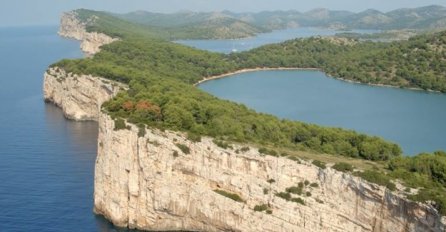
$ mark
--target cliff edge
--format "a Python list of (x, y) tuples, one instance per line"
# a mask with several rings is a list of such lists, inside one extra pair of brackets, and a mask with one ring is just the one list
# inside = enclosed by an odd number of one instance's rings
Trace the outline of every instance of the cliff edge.
[(197, 231), (393, 231), (445, 231), (444, 221), (432, 207), (410, 201), (379, 186), (366, 182), (359, 178), (329, 168), (321, 169), (304, 160), (296, 161), (285, 158), (260, 155), (257, 148), (237, 145), (224, 149), (215, 144), (211, 138), (202, 138), (202, 142), (192, 142), (182, 133), (147, 128), (143, 130), (128, 123), (125, 129), (117, 130), (113, 119), (101, 111), (102, 104), (127, 86), (97, 77), (71, 74), (59, 68), (51, 68), (45, 75), (45, 98), (61, 107), (68, 118), (80, 120), (99, 120), (98, 154), (95, 169), (94, 211), (104, 216), (117, 226), (145, 230), (168, 231), (178, 230)]
[(59, 35), (68, 38), (75, 39), (81, 41), (80, 47), (83, 52), (90, 56), (100, 51), (100, 47), (118, 40), (107, 35), (101, 33), (93, 32), (87, 32), (87, 26), (90, 21), (94, 21), (95, 19), (94, 17), (89, 19), (85, 22), (81, 22), (76, 12), (74, 11), (63, 13), (61, 18), (61, 22), (59, 31)]
[(322, 169), (302, 160), (296, 162), (285, 158), (260, 155), (257, 148), (232, 145), (232, 149), (224, 149), (215, 144), (211, 138), (202, 138), (202, 142), (192, 142), (180, 133), (146, 129), (144, 135), (138, 127), (128, 124), (127, 129), (115, 130), (115, 122), (107, 114), (101, 114), (99, 120), (98, 154), (95, 172), (95, 189), (94, 198), (95, 212), (103, 215), (117, 226), (144, 230), (167, 231), (173, 230), (198, 231), (370, 231), (378, 232), (415, 231), (446, 231), (436, 210), (428, 206), (409, 201), (383, 187), (368, 183), (359, 178), (328, 168)]
[(120, 91), (126, 89), (126, 85), (99, 77), (95, 77), (88, 75), (78, 75), (67, 73), (62, 69), (57, 67), (48, 69), (44, 76), (44, 82), (43, 91), (45, 101), (53, 103), (61, 108), (67, 118), (80, 121), (91, 120), (97, 121), (101, 111), (101, 107), (104, 102), (109, 100), (113, 97)]

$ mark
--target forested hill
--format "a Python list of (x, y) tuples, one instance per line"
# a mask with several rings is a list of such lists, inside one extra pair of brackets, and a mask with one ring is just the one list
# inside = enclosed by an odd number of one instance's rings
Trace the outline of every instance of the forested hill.
[(326, 27), (344, 29), (365, 29), (388, 30), (414, 29), (421, 30), (435, 30), (446, 29), (446, 8), (441, 6), (427, 6), (413, 9), (405, 8), (384, 13), (376, 10), (368, 10), (357, 13), (345, 11), (333, 11), (326, 9), (317, 9), (303, 13), (296, 11), (268, 11), (257, 13), (236, 13), (227, 11), (219, 12), (182, 12), (167, 14), (140, 11), (123, 14), (116, 14), (105, 12), (96, 12), (83, 9), (76, 12), (86, 21), (93, 14), (99, 16), (99, 24), (103, 24), (94, 30), (110, 27), (105, 24), (120, 24), (119, 28), (125, 29), (124, 24), (128, 25), (135, 33), (135, 29), (150, 29), (152, 36), (157, 36), (167, 40), (190, 39), (230, 39), (248, 37), (264, 32), (281, 29), (300, 27)]
[(125, 37), (130, 34), (132, 37), (139, 36), (146, 36), (168, 40), (191, 39), (233, 39), (254, 36), (267, 30), (240, 20), (217, 13), (201, 13), (188, 17), (183, 14), (159, 14), (144, 12), (137, 12), (126, 15), (121, 15), (104, 12), (93, 11), (85, 9), (81, 9), (75, 11), (81, 21), (87, 25), (87, 31), (95, 31), (104, 33), (114, 37)]
[(365, 42), (358, 42), (351, 40), (345, 40), (329, 38), (316, 38), (291, 40), (283, 43), (264, 46), (250, 51), (231, 55), (231, 59), (236, 59), (236, 63), (241, 64), (243, 68), (256, 66), (269, 67), (307, 67), (320, 68), (333, 77), (369, 84), (390, 85), (405, 88), (416, 88), (446, 92), (446, 32), (429, 34), (413, 37), (407, 41), (401, 41), (389, 43)]
[[(431, 203), (444, 215), (446, 214), (446, 153), (424, 154), (413, 157), (401, 157), (401, 149), (397, 145), (382, 139), (339, 128), (329, 128), (295, 121), (283, 120), (273, 116), (255, 112), (242, 105), (216, 98), (200, 90), (192, 85), (203, 78), (250, 67), (318, 67), (335, 76), (372, 83), (396, 84), (407, 87), (418, 87), (445, 91), (445, 68), (444, 63), (446, 36), (445, 32), (417, 37), (405, 42), (385, 43), (360, 43), (353, 41), (324, 38), (299, 39), (262, 47), (246, 52), (227, 55), (198, 50), (164, 40), (156, 33), (159, 28), (152, 29), (146, 25), (132, 23), (107, 14), (82, 11), (83, 20), (90, 21), (88, 27), (90, 31), (96, 31), (120, 37), (121, 40), (102, 47), (102, 51), (91, 58), (72, 60), (63, 60), (53, 65), (52, 68), (62, 68), (69, 72), (80, 74), (90, 74), (130, 84), (129, 89), (103, 105), (103, 110), (114, 118), (116, 130), (126, 129), (125, 121), (139, 125), (141, 135), (145, 133), (146, 128), (155, 128), (186, 132), (191, 141), (201, 140), (201, 136), (212, 136), (216, 144), (223, 147), (229, 147), (232, 142), (257, 144), (263, 154), (278, 156), (278, 150), (295, 151), (307, 151), (315, 156), (310, 159), (316, 159), (316, 153), (323, 153), (349, 162), (360, 159), (378, 161), (372, 163), (373, 170), (355, 173), (368, 181), (387, 186), (391, 190), (396, 189), (392, 179), (398, 179), (407, 186), (418, 189), (413, 194), (407, 193), (413, 200)], [(280, 155), (289, 157), (292, 163), (295, 157), (285, 152)], [(344, 172), (352, 169), (343, 164)], [(317, 162), (322, 167), (326, 166)]]
[[(313, 10), (306, 12), (301, 12), (293, 10), (287, 11), (268, 11), (257, 13), (236, 13), (228, 11), (206, 13), (208, 12), (182, 12), (167, 14), (154, 13), (141, 11), (124, 14), (115, 14), (115, 16), (140, 24), (167, 28), (175, 28), (184, 27), (188, 30), (193, 30), (201, 27), (205, 24), (217, 26), (219, 24), (213, 21), (220, 19), (228, 23), (225, 25), (238, 24), (244, 28), (248, 28), (258, 30), (268, 30), (283, 29), (293, 27), (327, 27), (349, 29), (370, 29), (385, 30), (408, 29), (422, 29), (420, 30), (446, 28), (446, 8), (442, 6), (433, 5), (416, 8), (407, 8), (399, 9), (388, 12), (382, 12), (371, 9), (356, 13), (345, 11), (334, 11), (322, 8)], [(228, 26), (232, 30), (237, 30), (242, 28)]]

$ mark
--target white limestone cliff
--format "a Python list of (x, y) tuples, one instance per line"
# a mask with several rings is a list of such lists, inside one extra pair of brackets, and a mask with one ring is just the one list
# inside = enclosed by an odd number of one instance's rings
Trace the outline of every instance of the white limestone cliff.
[(75, 120), (98, 120), (101, 107), (104, 102), (109, 100), (120, 91), (126, 88), (126, 86), (117, 82), (112, 81), (101, 78), (88, 75), (78, 75), (67, 73), (62, 69), (57, 67), (48, 69), (44, 76), (44, 82), (43, 91), (45, 101), (51, 102), (61, 107), (66, 117)]
[[(182, 133), (162, 132), (155, 129), (146, 129), (145, 137), (138, 137), (138, 127), (129, 124), (131, 129), (114, 131), (114, 121), (100, 110), (102, 103), (111, 98), (121, 90), (126, 89), (124, 85), (100, 78), (86, 75), (75, 75), (67, 73), (62, 68), (51, 68), (45, 75), (44, 94), (47, 101), (53, 102), (61, 107), (68, 118), (80, 120), (99, 120), (98, 154), (95, 170), (95, 178), (94, 209), (96, 213), (103, 215), (117, 226), (147, 230), (167, 231), (176, 230), (201, 231), (372, 231), (376, 232), (387, 231), (445, 231), (445, 220), (439, 216), (436, 210), (426, 205), (412, 202), (379, 186), (365, 182), (359, 178), (329, 169), (322, 170), (304, 161), (300, 164), (292, 160), (259, 155), (257, 149), (252, 147), (246, 152), (242, 152), (240, 146), (234, 145), (234, 149), (223, 149), (214, 144), (210, 138), (203, 138), (202, 142), (194, 143), (186, 139)], [(318, 187), (307, 186), (304, 192), (310, 192), (311, 196), (299, 196), (305, 201), (304, 205), (278, 198), (275, 194), (306, 180), (312, 183), (317, 183)], [(243, 197), (245, 203), (236, 202), (215, 192), (217, 188)], [(273, 214), (253, 211), (254, 206), (268, 203)], [(184, 154), (176, 144), (186, 145), (190, 150), (190, 154)]]
[[(365, 182), (359, 178), (328, 168), (324, 170), (304, 161), (300, 164), (288, 159), (260, 155), (256, 149), (251, 147), (248, 152), (241, 152), (241, 147), (236, 145), (231, 149), (223, 149), (214, 144), (210, 138), (203, 138), (201, 142), (195, 143), (188, 140), (180, 133), (147, 129), (144, 137), (138, 137), (138, 127), (129, 124), (132, 129), (114, 130), (114, 122), (107, 114), (101, 114), (99, 120), (98, 156), (96, 161), (95, 178), (94, 208), (96, 213), (103, 215), (117, 226), (144, 230), (167, 231), (171, 230), (202, 231), (350, 231), (396, 232), (401, 231), (445, 231), (444, 222), (434, 208), (409, 201), (379, 186)], [(305, 187), (305, 192), (310, 192), (312, 196), (299, 196), (305, 201), (305, 205), (285, 200), (274, 195), (305, 180), (316, 184), (320, 187)], [(245, 202), (237, 202), (215, 192), (216, 188), (239, 195)], [(268, 203), (273, 214), (253, 211), (254, 206)], [(190, 150), (190, 154), (183, 153), (176, 144), (186, 145)]]
[[(75, 11), (62, 14), (61, 21), (59, 32), (59, 35), (63, 36), (63, 37), (75, 39), (81, 41), (80, 47), (82, 51), (88, 55), (93, 55), (100, 51), (100, 47), (118, 40), (102, 33), (92, 32), (87, 32), (86, 27), (88, 22), (82, 22), (79, 20)], [(97, 18), (92, 18), (88, 20), (93, 22)]]

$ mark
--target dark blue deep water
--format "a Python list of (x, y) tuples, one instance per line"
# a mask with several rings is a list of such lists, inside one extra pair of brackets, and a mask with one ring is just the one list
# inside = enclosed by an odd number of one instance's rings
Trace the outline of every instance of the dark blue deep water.
[(422, 152), (431, 152), (439, 150), (446, 150), (446, 94), (442, 94), (382, 87), (377, 87), (350, 83), (326, 77), (324, 73), (316, 71), (265, 71), (245, 73), (203, 83), (198, 87), (218, 97), (245, 104), (258, 111), (272, 114), (284, 118), (314, 123), (321, 125), (353, 129), (365, 133), (382, 137), (400, 144), (405, 154), (412, 155)]
[(62, 58), (82, 57), (78, 42), (60, 38), (57, 34), (57, 27), (47, 27), (0, 28), (0, 98), (3, 103), (0, 109), (0, 231), (108, 231), (113, 230), (105, 220), (95, 216), (92, 211), (93, 205), (93, 177), (96, 152), (97, 124), (92, 122), (80, 123), (65, 120), (60, 109), (50, 104), (45, 104), (42, 97), (43, 74), (48, 65)]

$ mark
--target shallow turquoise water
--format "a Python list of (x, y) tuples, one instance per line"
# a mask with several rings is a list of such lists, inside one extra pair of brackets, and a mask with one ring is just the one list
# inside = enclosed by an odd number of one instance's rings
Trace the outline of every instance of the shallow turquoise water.
[(328, 126), (347, 128), (352, 129), (372, 135), (380, 136), (400, 144), (406, 154), (412, 155), (422, 152), (430, 152), (438, 150), (446, 150), (446, 94), (441, 94), (381, 87), (376, 87), (358, 84), (354, 84), (326, 77), (324, 73), (316, 71), (261, 71), (235, 75), (231, 77), (205, 82), (198, 87), (218, 97), (245, 104), (258, 111), (272, 114), (280, 117)]

